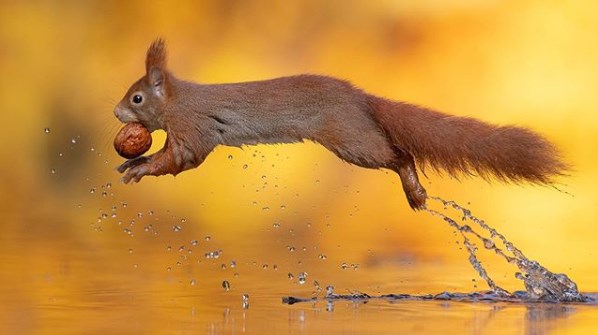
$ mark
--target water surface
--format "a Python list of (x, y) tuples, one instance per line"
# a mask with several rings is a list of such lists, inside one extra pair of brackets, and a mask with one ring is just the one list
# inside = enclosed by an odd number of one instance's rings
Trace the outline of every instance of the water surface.
[[(0, 319), (2, 333), (23, 334), (107, 334), (130, 333), (146, 334), (245, 333), (353, 333), (390, 334), (394, 333), (427, 334), (465, 333), (480, 334), (544, 334), (585, 333), (594, 327), (598, 318), (598, 307), (590, 304), (519, 303), (488, 301), (466, 302), (457, 301), (386, 299), (326, 301), (325, 285), (335, 285), (335, 292), (344, 294), (364, 292), (374, 295), (397, 293), (421, 294), (465, 290), (472, 286), (464, 285), (458, 274), (443, 276), (437, 272), (452, 265), (425, 264), (362, 264), (359, 268), (343, 270), (336, 266), (305, 266), (307, 273), (306, 284), (300, 284), (295, 273), (292, 280), (288, 278), (288, 269), (294, 266), (280, 262), (275, 270), (272, 265), (256, 264), (240, 255), (233, 269), (225, 251), (218, 259), (208, 258), (202, 253), (201, 260), (182, 264), (179, 251), (169, 250), (158, 243), (137, 242), (134, 238), (118, 239), (109, 247), (80, 243), (76, 238), (57, 240), (12, 234), (2, 236), (2, 310)], [(282, 297), (288, 296), (319, 297), (318, 301), (289, 305), (283, 303)], [(253, 241), (244, 247), (268, 248), (268, 241)], [(230, 281), (230, 291), (222, 288), (222, 280)], [(96, 239), (103, 239), (102, 233), (88, 231)], [(319, 291), (312, 281), (317, 278), (321, 282)], [(243, 303), (243, 293), (249, 296), (247, 303)]]

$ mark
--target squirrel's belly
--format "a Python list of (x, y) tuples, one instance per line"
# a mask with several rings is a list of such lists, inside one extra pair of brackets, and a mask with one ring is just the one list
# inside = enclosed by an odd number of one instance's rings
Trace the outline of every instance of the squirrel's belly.
[(302, 136), (299, 132), (291, 130), (277, 130), (264, 132), (248, 129), (241, 131), (227, 132), (225, 131), (220, 133), (221, 141), (220, 141), (223, 145), (239, 147), (245, 145), (270, 144), (278, 144), (302, 142), (306, 137)]

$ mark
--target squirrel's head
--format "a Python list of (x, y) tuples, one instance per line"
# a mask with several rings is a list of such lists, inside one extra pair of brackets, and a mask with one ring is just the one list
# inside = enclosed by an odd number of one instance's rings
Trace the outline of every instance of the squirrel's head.
[(162, 120), (164, 106), (170, 93), (170, 75), (167, 71), (166, 66), (166, 50), (164, 41), (161, 39), (156, 39), (150, 46), (147, 52), (146, 59), (146, 74), (131, 86), (124, 97), (113, 110), (115, 115), (122, 123), (137, 122), (142, 123), (148, 130), (153, 131), (157, 129), (163, 128)]

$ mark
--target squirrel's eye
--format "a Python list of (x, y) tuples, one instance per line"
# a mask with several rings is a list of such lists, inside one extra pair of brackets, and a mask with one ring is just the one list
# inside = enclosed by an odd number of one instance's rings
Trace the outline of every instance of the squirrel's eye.
[(143, 100), (143, 97), (141, 95), (137, 94), (133, 96), (132, 101), (132, 102), (136, 104), (140, 104)]

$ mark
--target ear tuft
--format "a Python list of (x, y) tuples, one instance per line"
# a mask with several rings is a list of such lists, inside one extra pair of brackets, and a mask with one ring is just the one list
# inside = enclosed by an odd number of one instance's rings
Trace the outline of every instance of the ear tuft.
[(166, 81), (165, 74), (162, 69), (156, 67), (152, 67), (149, 71), (147, 76), (152, 87), (153, 94), (159, 97), (165, 97), (167, 93), (167, 85)]
[(149, 74), (152, 68), (158, 68), (165, 72), (166, 68), (166, 49), (165, 42), (162, 38), (158, 38), (151, 44), (147, 52), (146, 57), (146, 73)]

